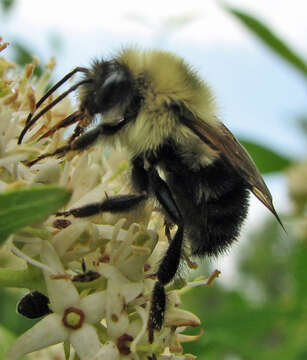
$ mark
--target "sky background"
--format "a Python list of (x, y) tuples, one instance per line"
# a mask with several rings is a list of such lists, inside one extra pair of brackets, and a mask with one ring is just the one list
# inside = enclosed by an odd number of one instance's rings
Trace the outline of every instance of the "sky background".
[[(16, 40), (24, 43), (45, 62), (54, 54), (58, 63), (53, 80), (57, 80), (76, 66), (87, 66), (94, 58), (109, 57), (124, 46), (135, 45), (144, 48), (160, 48), (177, 53), (186, 59), (212, 87), (220, 107), (219, 114), (221, 119), (232, 131), (235, 135), (258, 141), (294, 158), (303, 158), (306, 154), (306, 143), (296, 124), (296, 117), (307, 113), (306, 90), (306, 81), (302, 76), (272, 53), (233, 18), (222, 9), (218, 1), (209, 0), (205, 1), (143, 1), (55, 0), (51, 1), (19, 0), (11, 14), (5, 17), (1, 14), (0, 34), (4, 40), (12, 43)], [(306, 59), (307, 55), (307, 24), (306, 20), (307, 0), (256, 0), (230, 0), (226, 3), (250, 12), (268, 24)], [(286, 195), (285, 180), (271, 176), (267, 180), (274, 197), (276, 208), (283, 211), (289, 206)], [(248, 223), (256, 226), (264, 211), (262, 205), (253, 199)], [(12, 55), (9, 48), (7, 54)]]

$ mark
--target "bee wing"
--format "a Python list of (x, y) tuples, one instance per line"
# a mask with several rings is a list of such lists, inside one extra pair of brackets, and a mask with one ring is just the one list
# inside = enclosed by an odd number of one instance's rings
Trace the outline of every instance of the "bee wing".
[(207, 143), (209, 142), (213, 148), (219, 151), (228, 161), (239, 174), (247, 183), (252, 192), (272, 213), (283, 228), (285, 230), (283, 225), (274, 207), (271, 194), (251, 157), (245, 149), (236, 139), (227, 127), (221, 123), (213, 126), (194, 116), (191, 119), (190, 115), (189, 118), (181, 117), (182, 123), (186, 126), (202, 140)]

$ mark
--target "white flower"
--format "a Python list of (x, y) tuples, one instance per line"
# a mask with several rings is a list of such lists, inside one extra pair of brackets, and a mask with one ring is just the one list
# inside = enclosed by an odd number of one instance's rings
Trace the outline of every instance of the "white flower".
[[(101, 291), (85, 297), (81, 298), (77, 290), (71, 280), (59, 279), (53, 279), (48, 271), (44, 270), (44, 274), (47, 288), (48, 296), (50, 300), (50, 307), (54, 312), (44, 318), (20, 337), (16, 341), (5, 356), (4, 360), (12, 360), (17, 359), (23, 355), (46, 347), (61, 342), (67, 341), (71, 343), (79, 357), (83, 360), (92, 359), (102, 347), (95, 326), (103, 317), (106, 310), (106, 291)], [(51, 244), (47, 241), (43, 243), (41, 258), (42, 262), (54, 270), (57, 275), (65, 272), (57, 254)]]

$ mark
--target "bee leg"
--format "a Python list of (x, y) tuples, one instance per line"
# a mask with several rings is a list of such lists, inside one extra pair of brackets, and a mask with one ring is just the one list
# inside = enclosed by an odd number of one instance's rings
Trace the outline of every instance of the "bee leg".
[(148, 172), (144, 169), (142, 160), (136, 158), (132, 163), (132, 178), (133, 184), (137, 194), (129, 194), (113, 196), (113, 197), (108, 196), (101, 202), (94, 203), (90, 204), (77, 208), (62, 212), (59, 212), (55, 215), (60, 216), (67, 216), (72, 215), (76, 217), (85, 217), (94, 215), (103, 212), (110, 212), (115, 213), (132, 210), (136, 207), (142, 202), (147, 199), (148, 195)]
[(72, 215), (75, 217), (87, 217), (98, 214), (104, 212), (108, 212), (117, 213), (131, 210), (135, 208), (143, 201), (147, 198), (147, 194), (148, 193), (144, 192), (140, 194), (134, 194), (120, 195), (106, 198), (104, 201), (90, 204), (77, 208), (72, 209), (67, 211), (61, 212), (56, 213), (56, 216), (67, 216)]
[(73, 142), (76, 138), (81, 136), (83, 134), (85, 130), (85, 126), (84, 126), (77, 124), (77, 126), (75, 128), (73, 133), (69, 139), (69, 143)]
[(160, 330), (163, 323), (166, 304), (166, 295), (164, 287), (166, 285), (173, 279), (178, 269), (181, 257), (184, 230), (183, 219), (180, 211), (166, 182), (161, 178), (156, 170), (152, 169), (149, 177), (151, 186), (158, 200), (161, 204), (172, 221), (177, 224), (178, 228), (160, 265), (157, 272), (157, 281), (154, 287), (150, 312), (148, 323), (149, 335), (149, 340), (152, 344), (153, 340), (154, 330)]
[(165, 235), (167, 238), (169, 243), (170, 243), (172, 239), (171, 238), (171, 234), (170, 230), (172, 229), (173, 225), (173, 224), (166, 219), (165, 219), (164, 223), (165, 231)]
[(70, 151), (71, 149), (71, 148), (70, 144), (68, 144), (58, 148), (53, 152), (46, 153), (39, 156), (35, 159), (31, 161), (26, 161), (25, 164), (30, 167), (32, 166), (41, 160), (45, 158), (56, 156), (61, 156)]
[(80, 151), (84, 150), (92, 145), (97, 141), (99, 137), (106, 136), (110, 136), (114, 134), (118, 131), (125, 125), (125, 121), (123, 121), (115, 125), (103, 124), (81, 135), (72, 141), (70, 141), (65, 145), (57, 149), (53, 152), (43, 154), (34, 160), (26, 163), (28, 166), (32, 166), (37, 162), (45, 158), (50, 157), (57, 155), (63, 155), (70, 151)]
[(56, 124), (50, 129), (42, 135), (39, 139), (40, 140), (46, 137), (48, 137), (52, 135), (58, 130), (62, 128), (68, 127), (76, 122), (81, 120), (84, 115), (84, 114), (79, 111), (76, 111), (63, 119)]

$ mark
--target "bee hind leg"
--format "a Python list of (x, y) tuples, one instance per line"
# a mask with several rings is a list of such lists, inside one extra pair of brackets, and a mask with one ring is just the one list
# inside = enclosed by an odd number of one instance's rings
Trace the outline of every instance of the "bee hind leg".
[(180, 262), (182, 249), (184, 229), (183, 220), (181, 213), (177, 205), (167, 184), (159, 175), (156, 169), (151, 169), (149, 178), (152, 188), (158, 200), (163, 207), (167, 214), (174, 223), (177, 224), (178, 228), (173, 238), (170, 243), (169, 247), (160, 264), (157, 273), (157, 281), (154, 287), (148, 324), (149, 334), (149, 342), (153, 343), (154, 330), (161, 330), (163, 324), (166, 305), (166, 294), (164, 286), (168, 284), (174, 277), (178, 269)]

